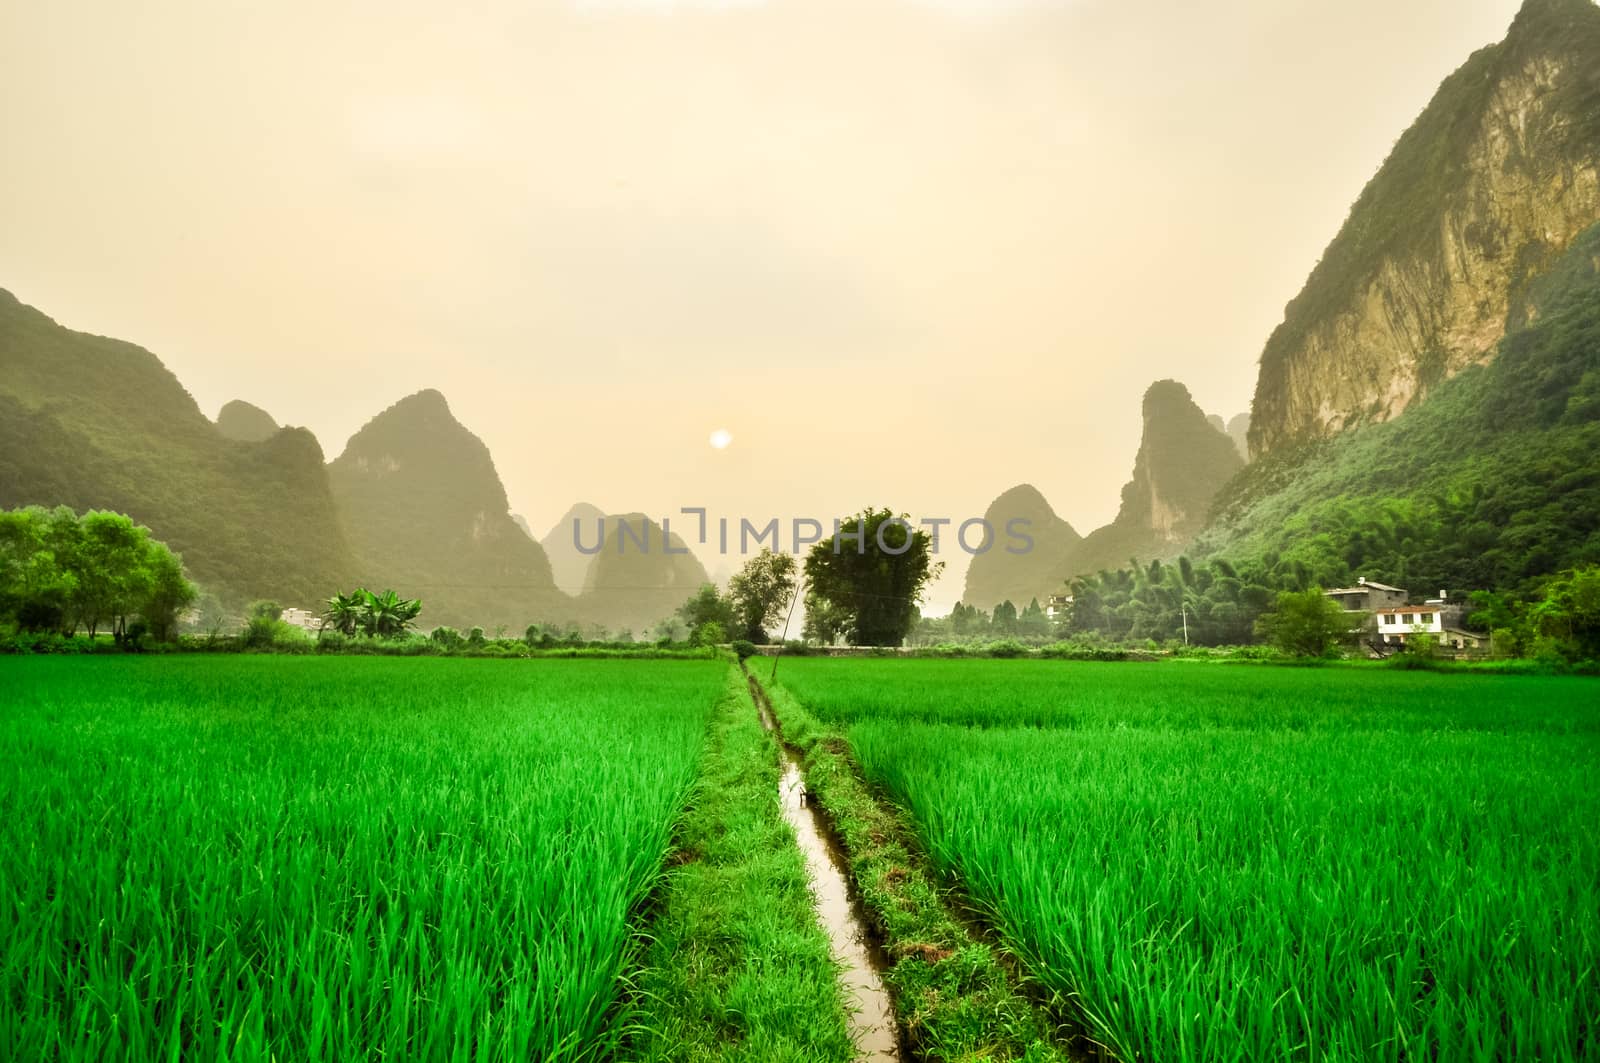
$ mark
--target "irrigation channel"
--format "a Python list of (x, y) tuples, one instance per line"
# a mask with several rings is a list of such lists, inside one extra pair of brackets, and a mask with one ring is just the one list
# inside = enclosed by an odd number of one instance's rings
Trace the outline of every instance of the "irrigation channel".
[(841, 979), (850, 1013), (850, 1026), (861, 1059), (873, 1063), (901, 1063), (899, 1032), (891, 1001), (880, 974), (886, 965), (880, 949), (875, 948), (844, 871), (846, 864), (821, 815), (808, 800), (798, 756), (783, 740), (763, 691), (752, 677), (749, 684), (763, 727), (775, 738), (784, 762), (778, 790), (783, 815), (794, 831), (807, 868), (816, 914), (828, 936), (833, 957), (842, 967)]

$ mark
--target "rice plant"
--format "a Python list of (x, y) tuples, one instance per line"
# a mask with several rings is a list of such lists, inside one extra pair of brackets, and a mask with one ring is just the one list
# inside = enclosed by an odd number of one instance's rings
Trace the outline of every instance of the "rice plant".
[[(856, 672), (800, 660), (782, 682), (849, 720), (848, 741), (866, 774), (911, 812), (937, 864), (960, 880), (1042, 982), (1069, 997), (1096, 1037), (1124, 1061), (1563, 1060), (1595, 1058), (1600, 1012), (1600, 794), (1592, 779), (1600, 752), (1593, 684), (1430, 676), (1304, 671), (1234, 667), (1056, 665), (1017, 669), (1014, 662), (893, 662)], [(1012, 726), (1022, 719), (1066, 723), (1056, 727)]]
[(153, 660), (0, 659), (0, 1039), (11, 1059), (574, 1060), (597, 1055), (611, 1037), (609, 1013), (630, 945), (629, 917), (659, 875), (674, 820), (695, 773), (711, 708), (724, 683), (721, 663), (239, 658)]

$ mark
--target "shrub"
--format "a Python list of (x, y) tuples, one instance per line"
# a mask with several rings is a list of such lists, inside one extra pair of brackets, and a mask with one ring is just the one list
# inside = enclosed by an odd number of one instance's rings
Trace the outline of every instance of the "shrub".
[(756, 646), (751, 641), (744, 639), (740, 639), (732, 642), (731, 647), (739, 660), (745, 660), (756, 653)]

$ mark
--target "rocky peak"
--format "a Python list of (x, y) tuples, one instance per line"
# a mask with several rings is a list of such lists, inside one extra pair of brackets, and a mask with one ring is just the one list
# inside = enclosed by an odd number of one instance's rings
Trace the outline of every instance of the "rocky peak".
[(1459, 370), (1492, 359), (1510, 321), (1515, 321), (1530, 281), (1552, 265), (1576, 236), (1600, 218), (1600, 11), (1591, 0), (1527, 0), (1503, 42), (1478, 51), (1444, 83), (1363, 192), (1263, 351), (1250, 428), (1250, 451), (1259, 454), (1296, 440), (1328, 436), (1364, 423), (1390, 419)]
[(1143, 430), (1132, 478), (1123, 490), (1122, 506), (1115, 524), (1151, 530), (1162, 541), (1175, 543), (1189, 539), (1203, 526), (1216, 491), (1244, 465), (1230, 437), (1212, 424), (1181, 383), (1165, 379), (1150, 386), (1142, 400)]
[(346, 528), (367, 580), (424, 598), (425, 622), (465, 625), (503, 623), (516, 630), (535, 620), (549, 620), (563, 609), (543, 549), (518, 527), (510, 515), (506, 494), (486, 445), (452, 415), (444, 396), (432, 389), (403, 398), (368, 422), (350, 440), (341, 456), (329, 465), (329, 478)]
[[(1068, 553), (1082, 538), (1070, 524), (1058, 516), (1043, 495), (1031, 484), (1020, 484), (1004, 492), (989, 505), (984, 518), (995, 535), (988, 550), (973, 557), (966, 575), (962, 601), (988, 611), (1006, 600), (1021, 609), (1037, 596), (1041, 601), (1058, 588)], [(1019, 532), (1032, 542), (1027, 544), (1013, 532)], [(1009, 547), (1023, 552), (1012, 553)]]
[(582, 592), (591, 557), (578, 549), (575, 534), (581, 536), (584, 543), (592, 544), (598, 536), (599, 523), (605, 516), (604, 511), (587, 502), (579, 502), (570, 507), (539, 541), (550, 560), (556, 584), (565, 593), (576, 595)]
[(231, 400), (220, 409), (216, 421), (217, 430), (227, 439), (245, 442), (262, 442), (272, 437), (280, 427), (272, 416), (260, 408), (242, 400)]

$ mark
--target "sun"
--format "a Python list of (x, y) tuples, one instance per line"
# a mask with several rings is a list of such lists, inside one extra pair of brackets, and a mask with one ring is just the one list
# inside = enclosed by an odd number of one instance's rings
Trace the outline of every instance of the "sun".
[(709, 442), (711, 447), (718, 450), (726, 449), (730, 445), (733, 440), (732, 434), (725, 428), (718, 428), (711, 433), (709, 437)]

